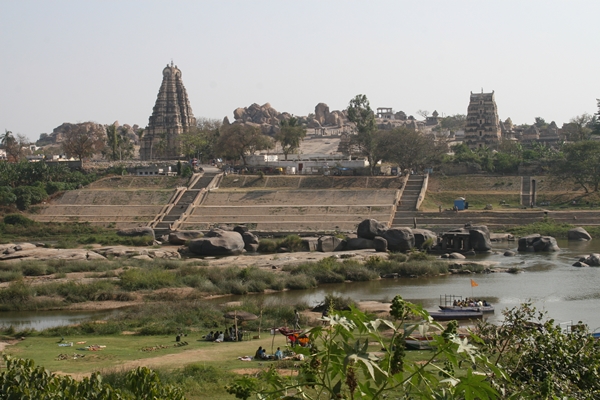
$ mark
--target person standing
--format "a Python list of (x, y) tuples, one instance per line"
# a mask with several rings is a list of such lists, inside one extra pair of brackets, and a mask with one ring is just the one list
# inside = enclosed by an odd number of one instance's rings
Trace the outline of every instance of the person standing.
[(294, 325), (294, 329), (301, 329), (300, 326), (299, 321), (300, 323), (300, 316), (298, 312), (298, 310), (294, 310), (295, 316)]

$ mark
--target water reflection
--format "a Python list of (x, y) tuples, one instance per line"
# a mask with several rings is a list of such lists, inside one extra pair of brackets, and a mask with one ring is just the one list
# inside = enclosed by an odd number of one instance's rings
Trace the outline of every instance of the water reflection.
[(103, 319), (110, 315), (113, 311), (28, 311), (10, 312), (0, 312), (0, 327), (6, 328), (12, 325), (18, 331), (30, 329), (34, 329), (38, 331), (59, 326), (70, 325), (80, 323), (86, 320), (95, 319)]

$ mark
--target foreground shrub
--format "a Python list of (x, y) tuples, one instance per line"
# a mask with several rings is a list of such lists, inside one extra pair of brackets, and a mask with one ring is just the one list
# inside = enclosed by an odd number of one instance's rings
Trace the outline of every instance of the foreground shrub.
[(121, 273), (120, 278), (120, 284), (123, 289), (131, 291), (142, 290), (148, 289), (153, 290), (162, 288), (175, 286), (175, 274), (159, 268), (139, 269), (141, 268), (132, 268)]
[(28, 226), (33, 225), (34, 221), (20, 214), (8, 214), (4, 216), (3, 220), (5, 224), (12, 225)]

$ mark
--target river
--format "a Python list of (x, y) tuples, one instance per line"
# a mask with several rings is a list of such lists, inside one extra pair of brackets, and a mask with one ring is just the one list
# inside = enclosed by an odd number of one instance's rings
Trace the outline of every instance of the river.
[[(499, 273), (468, 275), (454, 275), (426, 278), (385, 279), (374, 281), (323, 285), (315, 289), (296, 291), (289, 291), (257, 296), (264, 298), (265, 304), (294, 304), (302, 302), (313, 306), (319, 304), (327, 294), (349, 297), (356, 301), (389, 301), (398, 295), (431, 311), (436, 310), (440, 300), (440, 295), (459, 295), (465, 297), (482, 297), (493, 303), (496, 309), (495, 314), (485, 317), (494, 323), (502, 319), (501, 310), (514, 307), (530, 299), (538, 308), (548, 312), (548, 316), (557, 322), (580, 321), (588, 325), (592, 331), (600, 327), (600, 315), (596, 308), (600, 303), (600, 268), (579, 268), (571, 266), (581, 256), (600, 252), (600, 241), (580, 242), (557, 241), (562, 251), (548, 254), (522, 253), (510, 258), (503, 256), (504, 249), (516, 250), (516, 242), (495, 243), (497, 254), (476, 256), (472, 259), (496, 262), (503, 267), (519, 267), (522, 272), (517, 274)], [(14, 325), (17, 329), (33, 328), (39, 330), (54, 326), (76, 323), (86, 318), (107, 316), (89, 312), (30, 312), (0, 313), (0, 325)], [(244, 296), (231, 296), (226, 301), (243, 300)], [(473, 288), (470, 283), (471, 277), (479, 285)]]

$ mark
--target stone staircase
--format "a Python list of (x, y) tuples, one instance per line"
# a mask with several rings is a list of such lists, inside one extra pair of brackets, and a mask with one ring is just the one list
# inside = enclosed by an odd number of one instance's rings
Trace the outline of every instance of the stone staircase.
[(415, 216), (417, 212), (419, 197), (425, 181), (425, 175), (410, 175), (405, 185), (400, 198), (396, 206), (396, 210), (392, 222), (392, 227), (400, 227), (413, 226)]
[(166, 206), (164, 211), (150, 226), (154, 228), (156, 237), (167, 234), (171, 231), (198, 197), (203, 195), (206, 189), (217, 175), (217, 172), (207, 172), (203, 174), (194, 174), (191, 180), (188, 188), (179, 188), (178, 192), (173, 198), (171, 202)]

